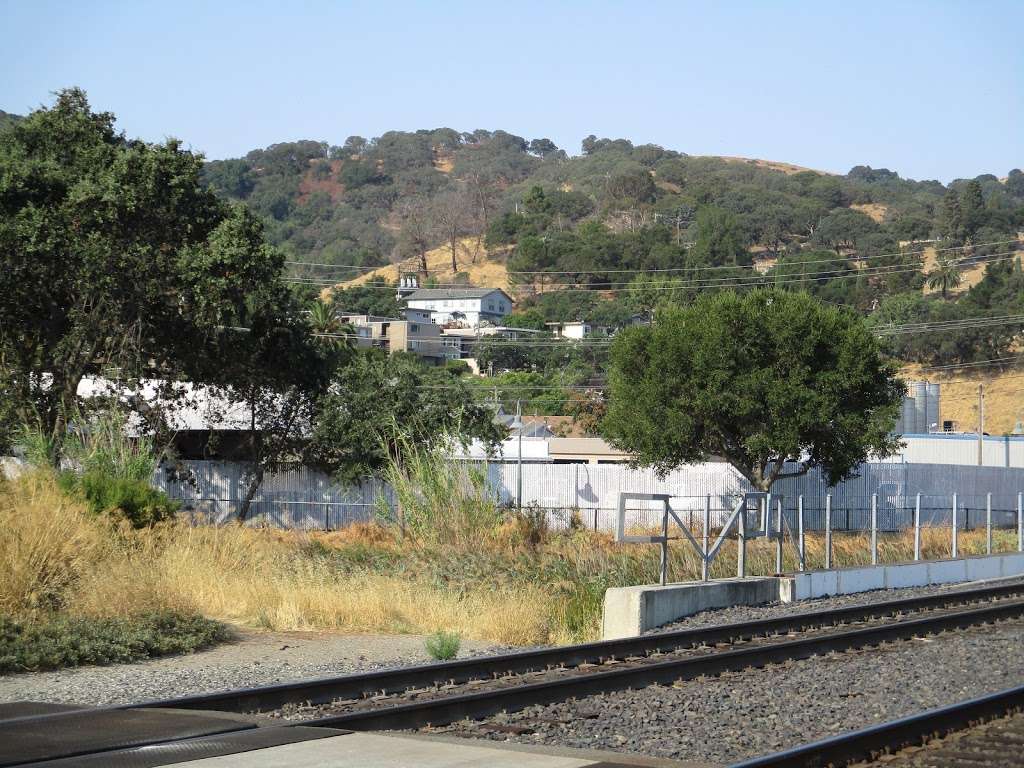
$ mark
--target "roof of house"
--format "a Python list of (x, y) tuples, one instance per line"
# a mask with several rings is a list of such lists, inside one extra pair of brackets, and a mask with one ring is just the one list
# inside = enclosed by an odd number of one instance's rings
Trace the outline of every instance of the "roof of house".
[(501, 292), (510, 302), (513, 298), (500, 288), (470, 288), (436, 289), (423, 288), (416, 291), (406, 297), (406, 301), (423, 300), (456, 299), (481, 299), (495, 292)]

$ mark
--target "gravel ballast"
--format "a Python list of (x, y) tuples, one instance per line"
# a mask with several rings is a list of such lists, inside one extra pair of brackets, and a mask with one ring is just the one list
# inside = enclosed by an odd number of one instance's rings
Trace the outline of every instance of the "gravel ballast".
[(533, 729), (533, 733), (488, 732), (478, 723), (463, 721), (438, 730), (453, 734), (526, 743), (604, 749), (671, 758), (727, 763), (793, 746), (1024, 683), (1024, 621), (1016, 620), (845, 653), (822, 656), (708, 678), (586, 697), (576, 701), (528, 708), (519, 712), (492, 718), (491, 722)]
[(698, 628), (706, 626), (756, 621), (850, 607), (938, 594), (946, 594), (1024, 581), (1019, 577), (1004, 579), (900, 589), (888, 589), (785, 603), (779, 602), (756, 606), (739, 606), (705, 611), (648, 631), (646, 634)]
[[(0, 675), (0, 701), (28, 700), (93, 705), (124, 704), (364, 671), (431, 662), (424, 648), (424, 638), (419, 636), (350, 635), (316, 632), (245, 632), (235, 641), (192, 654), (160, 658), (137, 663), (107, 666), (90, 666), (46, 672)], [(475, 655), (493, 650), (494, 646), (472, 641), (463, 641), (460, 656)]]

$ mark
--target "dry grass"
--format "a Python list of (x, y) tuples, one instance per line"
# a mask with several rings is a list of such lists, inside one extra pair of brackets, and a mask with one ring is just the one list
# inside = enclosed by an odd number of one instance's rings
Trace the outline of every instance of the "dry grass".
[[(947, 291), (948, 296), (955, 297), (965, 293), (972, 287), (983, 280), (986, 268), (986, 264), (982, 262), (967, 267), (961, 270), (961, 282), (958, 287)], [(922, 270), (926, 274), (934, 269), (938, 262), (938, 254), (935, 247), (930, 245), (922, 249)], [(925, 295), (937, 293), (941, 293), (941, 288), (930, 288), (926, 283), (921, 290)]]
[(376, 552), (399, 551), (392, 534), (382, 527), (366, 525), (321, 537), (240, 527), (193, 527), (183, 523), (142, 530), (115, 529), (62, 495), (51, 476), (37, 472), (0, 486), (0, 613), (23, 617), (55, 609), (73, 616), (127, 617), (162, 609), (193, 613), (242, 625), (282, 630), (319, 628), (356, 632), (428, 633), (442, 630), (455, 631), (466, 637), (518, 644), (537, 642), (551, 637), (545, 614), (534, 609), (544, 598), (537, 590), (443, 585), (370, 569), (339, 568), (337, 560), (323, 553), (371, 548)]
[[(497, 288), (509, 290), (507, 269), (504, 258), (506, 249), (493, 249), (489, 252), (476, 237), (465, 237), (458, 242), (456, 257), (459, 274), (465, 274), (469, 285)], [(350, 281), (339, 284), (340, 288), (361, 285), (377, 276), (395, 283), (401, 273), (419, 273), (419, 258), (411, 258), (398, 263), (376, 269)], [(451, 249), (447, 244), (428, 251), (426, 257), (429, 276), (435, 278), (442, 284), (450, 284), (455, 278), (451, 268)]]
[[(560, 643), (597, 638), (604, 592), (608, 587), (655, 582), (658, 571), (658, 547), (615, 544), (608, 534), (577, 530), (553, 535), (530, 516), (510, 516), (487, 533), (458, 543), (408, 535), (401, 540), (393, 528), (368, 523), (325, 534), (223, 526), (161, 525), (151, 529), (115, 528), (64, 497), (49, 474), (34, 474), (0, 486), (0, 613), (22, 618), (53, 610), (72, 617), (123, 618), (159, 611), (194, 613), (240, 625), (266, 629), (429, 634), (440, 631), (456, 632), (464, 637), (510, 644)], [(860, 534), (836, 534), (834, 549), (837, 566), (869, 563), (868, 539)], [(691, 548), (675, 541), (670, 551), (670, 578), (687, 581), (699, 577), (699, 559)], [(756, 539), (748, 547), (748, 573), (754, 575), (774, 572), (775, 544)], [(888, 563), (912, 558), (912, 539), (908, 533), (880, 538), (880, 560)], [(950, 555), (949, 531), (925, 531), (925, 556), (931, 559)], [(736, 543), (728, 540), (714, 566), (713, 576), (735, 575)], [(983, 552), (984, 532), (962, 533), (960, 543), (963, 555)], [(820, 567), (824, 559), (822, 536), (808, 537), (808, 567)], [(1004, 551), (1015, 547), (1014, 535), (999, 531), (996, 549)], [(787, 540), (785, 568), (795, 569), (795, 550)]]
[(861, 212), (867, 215), (873, 220), (878, 223), (882, 223), (888, 211), (887, 205), (876, 203), (856, 203), (850, 205), (850, 208)]

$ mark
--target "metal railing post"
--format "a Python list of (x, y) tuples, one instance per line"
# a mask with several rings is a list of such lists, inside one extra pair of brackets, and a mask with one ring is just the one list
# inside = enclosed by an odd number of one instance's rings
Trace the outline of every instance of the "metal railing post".
[(914, 527), (914, 561), (920, 561), (921, 557), (921, 529), (920, 525), (921, 505), (921, 493), (916, 494), (913, 525)]
[(708, 581), (709, 577), (709, 569), (708, 554), (709, 542), (710, 512), (711, 498), (708, 494), (705, 499), (705, 503), (703, 513), (703, 534), (702, 541), (703, 547), (702, 570), (701, 581)]
[(951, 558), (958, 558), (958, 498), (957, 493), (954, 493), (952, 497), (952, 529), (951, 552)]
[(738, 577), (742, 578), (746, 576), (746, 569), (745, 565), (746, 553), (746, 505), (744, 501), (744, 505), (741, 510), (737, 520), (737, 529), (738, 533), (737, 542), (737, 573)]
[(1018, 552), (1024, 552), (1024, 493), (1019, 492), (1017, 500), (1017, 524)]
[(870, 537), (871, 545), (871, 561), (872, 565), (876, 565), (878, 561), (877, 544), (877, 494), (872, 494), (871, 499)]
[(832, 563), (832, 494), (826, 494), (825, 521), (825, 561), (824, 565), (825, 569), (832, 569)]
[(990, 491), (986, 497), (986, 554), (991, 555), (992, 553), (992, 495)]
[(805, 543), (804, 520), (804, 498), (802, 494), (798, 496), (797, 522), (798, 536), (798, 571), (805, 571)]
[(776, 573), (780, 575), (783, 571), (783, 517), (782, 500), (776, 501), (776, 526), (777, 532), (776, 555)]
[(668, 501), (666, 499), (663, 504), (662, 533), (660, 567), (660, 584), (663, 586), (667, 584), (668, 558), (668, 531), (669, 509)]

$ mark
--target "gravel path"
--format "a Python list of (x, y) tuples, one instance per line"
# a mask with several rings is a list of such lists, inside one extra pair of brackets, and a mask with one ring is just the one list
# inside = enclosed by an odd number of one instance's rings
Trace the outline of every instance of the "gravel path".
[[(343, 635), (319, 632), (256, 633), (242, 631), (236, 641), (192, 654), (162, 658), (137, 663), (111, 666), (93, 666), (54, 671), (0, 676), (0, 701), (24, 700), (62, 702), (90, 705), (133, 703), (156, 699), (245, 687), (428, 662), (423, 636)], [(476, 655), (494, 650), (494, 646), (474, 641), (463, 641), (460, 656)]]
[(649, 634), (721, 624), (747, 622), (841, 608), (943, 593), (948, 593), (1017, 582), (1022, 582), (1021, 577), (1014, 578), (912, 588), (879, 590), (867, 592), (786, 603), (774, 603), (757, 606), (741, 606), (705, 611), (649, 631)]
[(481, 731), (479, 724), (463, 721), (438, 731), (534, 744), (581, 746), (665, 757), (726, 763), (770, 752), (1024, 683), (1024, 620), (1016, 620), (853, 652), (829, 655), (704, 679), (587, 697), (574, 702), (532, 707), (492, 721), (531, 727), (535, 732), (517, 735)]

